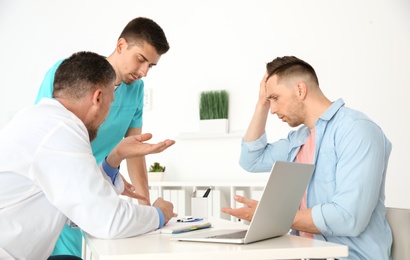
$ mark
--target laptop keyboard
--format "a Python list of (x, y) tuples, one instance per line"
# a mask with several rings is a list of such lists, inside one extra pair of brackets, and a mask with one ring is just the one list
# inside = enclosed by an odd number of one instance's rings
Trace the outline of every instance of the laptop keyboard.
[(232, 239), (240, 239), (245, 237), (247, 230), (242, 230), (244, 231), (240, 231), (226, 234), (217, 235), (213, 236), (209, 236), (208, 238), (215, 238)]

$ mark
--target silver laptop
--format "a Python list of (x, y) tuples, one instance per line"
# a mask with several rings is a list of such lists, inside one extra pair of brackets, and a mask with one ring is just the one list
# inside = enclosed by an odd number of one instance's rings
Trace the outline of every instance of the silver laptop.
[(246, 244), (283, 235), (289, 232), (295, 216), (314, 170), (314, 165), (280, 161), (276, 161), (272, 168), (270, 175), (248, 229), (232, 230), (234, 229), (212, 229), (208, 231), (200, 232), (197, 231), (173, 236), (171, 240), (188, 241), (209, 242)]

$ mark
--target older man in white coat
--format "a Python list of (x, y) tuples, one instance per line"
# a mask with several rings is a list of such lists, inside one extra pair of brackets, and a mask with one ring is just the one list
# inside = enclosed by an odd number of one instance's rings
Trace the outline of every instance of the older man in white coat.
[(58, 69), (55, 77), (53, 99), (44, 98), (39, 104), (23, 110), (15, 116), (11, 122), (0, 131), (0, 259), (47, 259), (51, 254), (57, 239), (65, 224), (70, 221), (86, 232), (96, 237), (105, 238), (123, 238), (142, 234), (159, 228), (168, 222), (175, 215), (172, 204), (159, 198), (152, 206), (137, 205), (122, 199), (117, 195), (124, 190), (124, 185), (119, 173), (119, 165), (123, 159), (160, 152), (174, 144), (171, 139), (155, 144), (143, 143), (151, 138), (150, 134), (128, 137), (122, 140), (106, 158), (102, 164), (98, 166), (92, 153), (90, 143), (97, 134), (98, 127), (104, 121), (113, 100), (115, 73), (108, 61), (103, 57), (91, 52), (79, 52), (64, 61)]

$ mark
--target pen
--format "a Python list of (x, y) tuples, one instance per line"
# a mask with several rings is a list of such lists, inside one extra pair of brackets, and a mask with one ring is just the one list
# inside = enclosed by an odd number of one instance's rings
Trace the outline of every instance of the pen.
[(209, 194), (211, 190), (211, 188), (208, 188), (203, 196), (204, 198), (208, 197)]
[(178, 219), (177, 222), (196, 222), (201, 221), (204, 219), (202, 218), (198, 218), (188, 217), (186, 218)]

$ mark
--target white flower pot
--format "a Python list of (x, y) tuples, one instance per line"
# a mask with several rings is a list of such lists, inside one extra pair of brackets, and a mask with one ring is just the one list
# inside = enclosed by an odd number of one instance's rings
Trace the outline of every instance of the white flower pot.
[(150, 172), (146, 173), (148, 174), (148, 181), (151, 182), (158, 182), (163, 180), (164, 178), (165, 172)]
[(200, 120), (199, 123), (199, 132), (205, 134), (225, 134), (229, 132), (229, 120), (227, 119), (210, 119), (208, 120)]

